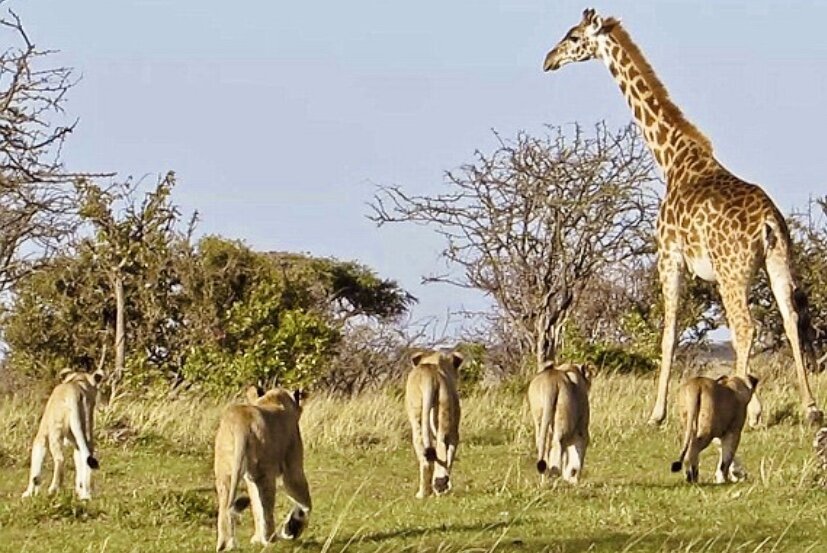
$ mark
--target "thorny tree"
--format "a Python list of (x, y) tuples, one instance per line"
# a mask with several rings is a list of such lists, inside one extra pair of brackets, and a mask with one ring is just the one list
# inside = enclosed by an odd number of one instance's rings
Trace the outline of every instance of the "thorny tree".
[(498, 146), (490, 156), (478, 151), (474, 162), (446, 174), (447, 192), (433, 196), (410, 195), (397, 186), (382, 186), (374, 198), (372, 220), (378, 223), (409, 222), (430, 226), (447, 241), (441, 254), (462, 273), (458, 276), (450, 274), (431, 276), (424, 280), (480, 290), (494, 299), (500, 324), (517, 339), (523, 359), (531, 357), (539, 366), (546, 359), (554, 359), (562, 327), (569, 312), (596, 273), (629, 257), (649, 253), (658, 198), (650, 186), (657, 181), (650, 157), (632, 125), (613, 133), (600, 123), (589, 136), (576, 124), (569, 138), (562, 127), (549, 127), (546, 136), (538, 138), (520, 132), (514, 140), (504, 140), (497, 134)]
[(65, 139), (75, 126), (75, 121), (63, 126), (57, 123), (65, 119), (63, 110), (66, 94), (75, 83), (71, 68), (49, 66), (51, 51), (37, 49), (26, 33), (20, 20), (12, 11), (8, 16), (0, 19), (0, 35), (5, 44), (11, 45), (0, 53), (0, 290), (4, 290), (32, 266), (32, 259), (46, 257), (72, 230), (78, 220), (73, 216), (76, 203), (72, 184), (80, 175), (66, 172), (61, 160), (61, 150)]

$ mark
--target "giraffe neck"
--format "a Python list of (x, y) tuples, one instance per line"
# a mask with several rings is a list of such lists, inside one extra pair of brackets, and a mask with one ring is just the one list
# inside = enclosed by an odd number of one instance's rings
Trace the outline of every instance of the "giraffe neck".
[(602, 39), (599, 46), (598, 55), (607, 66), (618, 84), (630, 107), (647, 143), (669, 184), (678, 184), (689, 173), (702, 173), (718, 167), (712, 151), (711, 143), (699, 130), (686, 119), (680, 110), (670, 99), (668, 93), (641, 52), (618, 22)]

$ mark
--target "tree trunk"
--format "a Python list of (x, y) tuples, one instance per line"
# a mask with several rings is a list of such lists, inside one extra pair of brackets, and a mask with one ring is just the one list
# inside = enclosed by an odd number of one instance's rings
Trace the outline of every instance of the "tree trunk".
[(122, 378), (124, 373), (125, 343), (125, 304), (123, 278), (119, 273), (114, 278), (114, 284), (116, 304), (115, 354), (115, 367), (110, 387), (111, 393), (110, 398), (110, 402), (114, 400), (117, 386)]
[(535, 352), (536, 368), (536, 372), (542, 371), (547, 360), (546, 353), (546, 339), (544, 335), (539, 335), (536, 339)]
[(549, 313), (545, 313), (536, 319), (534, 335), (534, 349), (536, 365), (536, 372), (542, 371), (545, 365), (549, 361), (554, 361), (556, 352), (556, 333), (551, 330), (557, 326), (553, 323), (549, 324)]

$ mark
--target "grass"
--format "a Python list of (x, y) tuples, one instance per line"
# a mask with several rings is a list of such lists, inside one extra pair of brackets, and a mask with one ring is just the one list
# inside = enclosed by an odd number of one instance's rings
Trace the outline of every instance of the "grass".
[[(592, 441), (580, 487), (556, 483), (541, 488), (534, 467), (533, 437), (523, 396), (513, 391), (497, 390), (464, 397), (461, 441), (452, 494), (422, 501), (414, 499), (417, 474), (400, 396), (390, 389), (351, 400), (317, 397), (307, 402), (302, 424), (306, 445), (306, 464), (315, 506), (307, 533), (296, 543), (282, 542), (268, 548), (276, 551), (459, 552), (519, 551), (530, 552), (818, 552), (827, 550), (827, 493), (815, 484), (818, 474), (811, 447), (812, 430), (802, 426), (793, 376), (767, 365), (761, 390), (767, 426), (745, 432), (739, 455), (751, 475), (746, 483), (720, 486), (711, 485), (716, 455), (713, 447), (702, 456), (701, 485), (690, 486), (668, 469), (678, 452), (680, 431), (673, 411), (663, 429), (653, 429), (643, 424), (654, 395), (653, 378), (628, 376), (597, 377), (592, 390)], [(101, 469), (93, 476), (94, 500), (85, 503), (75, 500), (68, 489), (54, 497), (43, 496), (27, 501), (19, 499), (27, 478), (29, 445), (44, 399), (15, 396), (0, 400), (0, 418), (4, 439), (0, 448), (0, 552), (212, 551), (215, 543), (215, 502), (211, 473), (211, 439), (223, 403), (211, 400), (167, 401), (147, 399), (101, 407), (97, 416)], [(238, 528), (243, 551), (261, 551), (247, 543), (253, 531), (250, 514), (245, 512)], [(827, 401), (827, 375), (813, 380), (817, 396)], [(278, 519), (286, 516), (287, 500), (279, 497)]]

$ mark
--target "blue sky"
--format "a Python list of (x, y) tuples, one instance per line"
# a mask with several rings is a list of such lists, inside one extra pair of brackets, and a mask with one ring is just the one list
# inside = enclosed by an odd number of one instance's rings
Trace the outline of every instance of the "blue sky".
[[(5, 5), (18, 11), (37, 46), (61, 50), (57, 60), (73, 67), (84, 77), (70, 95), (67, 112), (81, 120), (65, 151), (66, 164), (73, 170), (110, 171), (151, 179), (172, 168), (180, 176), (176, 199), (186, 211), (197, 210), (203, 215), (199, 231), (239, 238), (257, 249), (300, 251), (362, 261), (421, 298), (414, 315), (444, 317), (447, 310), (485, 305), (477, 293), (419, 284), (421, 275), (441, 271), (438, 239), (425, 227), (376, 227), (365, 218), (376, 184), (396, 184), (416, 193), (440, 192), (443, 172), (471, 160), (475, 149), (493, 149), (492, 128), (508, 137), (520, 130), (541, 133), (544, 124), (593, 123), (603, 119), (617, 127), (632, 118), (606, 68), (598, 62), (579, 64), (548, 75), (540, 70), (544, 54), (579, 18), (586, 3), (556, 0), (390, 1), (217, 2), (209, 0), (89, 0), (82, 2), (13, 0)], [(606, 1), (593, 6), (602, 14), (620, 17), (686, 115), (712, 139), (718, 158), (744, 179), (762, 184), (784, 211), (805, 204), (810, 194), (827, 194), (825, 135), (827, 127), (827, 41), (823, 32), (827, 7), (816, 2), (740, 1), (699, 2)]]

